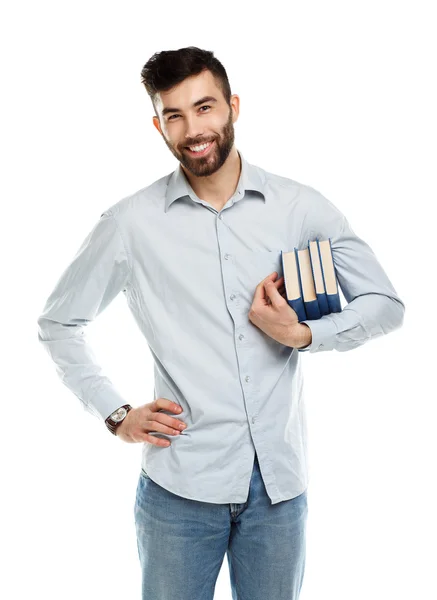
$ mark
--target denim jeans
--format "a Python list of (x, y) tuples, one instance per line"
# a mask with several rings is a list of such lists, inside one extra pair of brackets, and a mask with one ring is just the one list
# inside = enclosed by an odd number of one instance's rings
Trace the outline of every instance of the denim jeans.
[(213, 600), (216, 582), (226, 552), (228, 562), (233, 600), (298, 600), (305, 570), (306, 524), (308, 511), (306, 490), (297, 497), (272, 505), (265, 489), (256, 454), (247, 502), (240, 504), (217, 504), (184, 498), (170, 492), (157, 484), (141, 469), (137, 486), (134, 512), (138, 551), (142, 573), (142, 600)]

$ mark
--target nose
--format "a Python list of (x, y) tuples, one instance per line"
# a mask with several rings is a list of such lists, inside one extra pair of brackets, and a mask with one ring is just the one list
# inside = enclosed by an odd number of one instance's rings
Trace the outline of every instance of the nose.
[(200, 141), (204, 139), (204, 126), (197, 120), (196, 122), (196, 117), (187, 117), (186, 124), (186, 131), (185, 135), (186, 145), (192, 145), (196, 141)]

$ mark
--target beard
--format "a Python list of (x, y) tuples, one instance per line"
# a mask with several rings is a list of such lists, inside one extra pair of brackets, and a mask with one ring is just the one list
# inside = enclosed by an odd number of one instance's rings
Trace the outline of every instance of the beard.
[(234, 129), (232, 119), (232, 110), (230, 110), (228, 120), (219, 135), (208, 141), (213, 141), (214, 145), (206, 155), (197, 157), (189, 155), (186, 146), (182, 146), (180, 152), (173, 147), (163, 136), (166, 145), (175, 157), (187, 171), (197, 177), (206, 177), (211, 175), (221, 168), (228, 157), (234, 144)]

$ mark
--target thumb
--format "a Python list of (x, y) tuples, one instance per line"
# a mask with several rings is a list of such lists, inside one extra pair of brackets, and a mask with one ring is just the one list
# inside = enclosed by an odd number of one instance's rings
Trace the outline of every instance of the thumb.
[(271, 301), (273, 305), (278, 306), (284, 301), (284, 299), (279, 292), (274, 282), (270, 280), (266, 281), (264, 285), (265, 289), (266, 295)]

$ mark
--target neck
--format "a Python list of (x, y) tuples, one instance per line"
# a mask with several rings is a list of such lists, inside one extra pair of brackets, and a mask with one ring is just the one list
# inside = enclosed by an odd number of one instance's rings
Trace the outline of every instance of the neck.
[(241, 159), (235, 146), (234, 145), (227, 159), (220, 169), (211, 175), (204, 177), (197, 177), (187, 170), (181, 165), (184, 173), (196, 195), (203, 200), (211, 204), (216, 208), (220, 210), (232, 196), (235, 192), (241, 172)]

